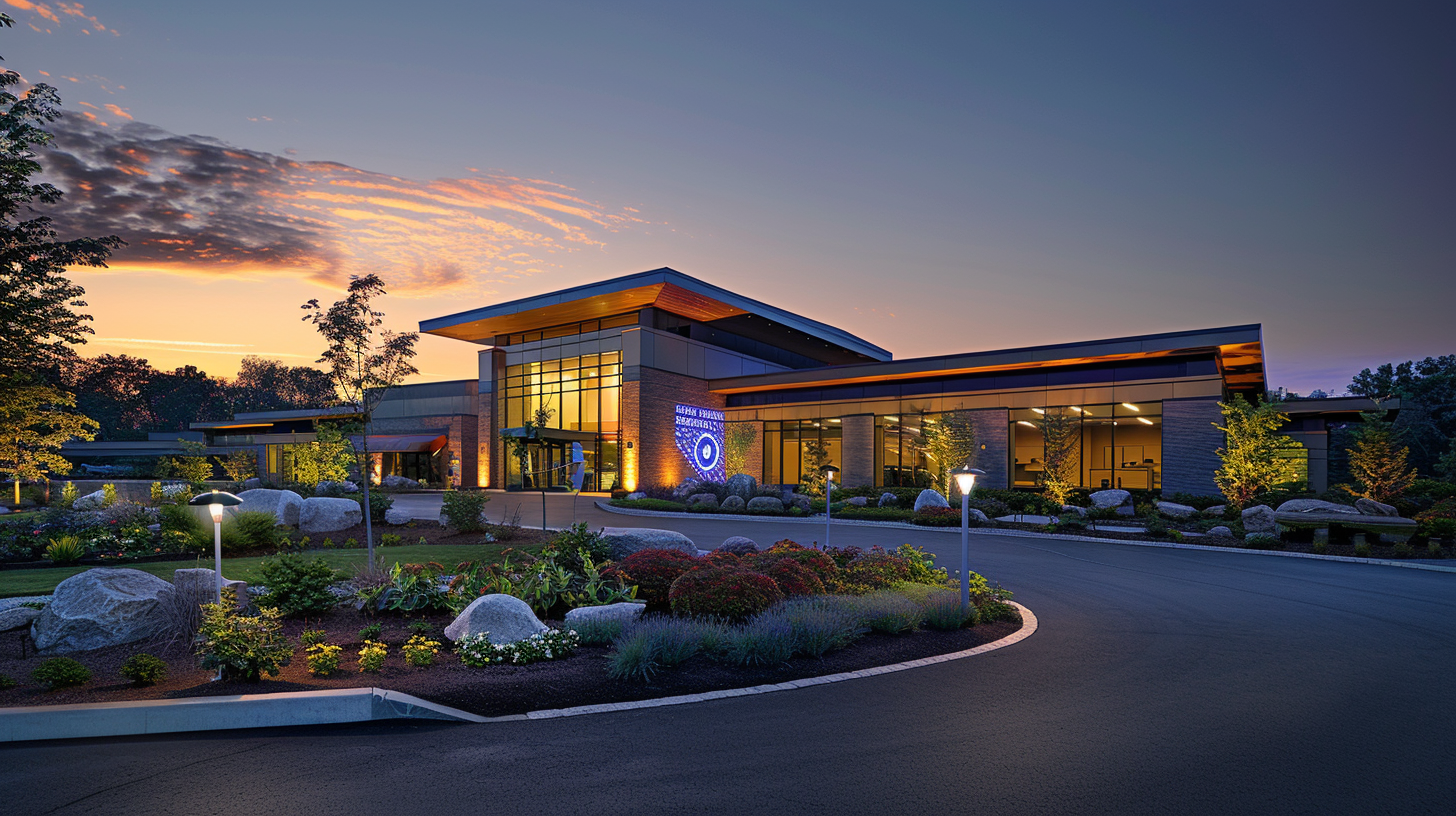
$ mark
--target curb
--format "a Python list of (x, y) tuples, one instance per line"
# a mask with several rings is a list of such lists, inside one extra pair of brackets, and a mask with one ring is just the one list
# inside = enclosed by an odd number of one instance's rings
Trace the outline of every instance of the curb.
[[(1041, 533), (1022, 530), (972, 528), (968, 531), (972, 535), (983, 535), (1078, 541), (1154, 548), (1195, 550), (1367, 564), (1456, 574), (1456, 566), (1436, 564), (1414, 559), (1405, 560), (1362, 558), (1350, 556), (1327, 555), (1168, 542), (1115, 539), (1081, 535)], [(606, 512), (627, 516), (767, 522), (814, 523), (822, 528), (824, 520), (786, 517), (651, 511), (612, 507), (598, 501), (595, 507)], [(889, 529), (904, 529), (925, 532), (960, 532), (959, 527), (928, 527), (899, 522), (856, 520), (835, 520), (834, 525), (868, 526)]]
[(671, 706), (779, 692), (898, 672), (970, 657), (1013, 645), (1031, 636), (1038, 628), (1037, 618), (1027, 607), (1012, 601), (1022, 616), (1022, 627), (1004, 638), (967, 650), (861, 670), (764, 685), (626, 702), (541, 710), (515, 715), (484, 717), (394, 691), (375, 688), (342, 689), (204, 698), (0, 708), (0, 742), (108, 737), (268, 727), (337, 724), (397, 719), (425, 719), (482, 724), (550, 719)]
[(0, 709), (0, 742), (106, 737), (298, 725), (340, 724), (406, 718), (483, 723), (482, 717), (401, 693), (377, 688), (355, 688), (216, 697), (81, 704), (58, 706), (34, 706)]

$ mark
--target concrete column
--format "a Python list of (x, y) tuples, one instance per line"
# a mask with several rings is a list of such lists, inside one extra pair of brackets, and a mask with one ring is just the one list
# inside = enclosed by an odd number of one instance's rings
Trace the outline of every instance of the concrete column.
[(874, 416), (870, 414), (862, 414), (841, 417), (842, 441), (841, 483), (847, 487), (871, 486), (875, 484), (875, 453)]

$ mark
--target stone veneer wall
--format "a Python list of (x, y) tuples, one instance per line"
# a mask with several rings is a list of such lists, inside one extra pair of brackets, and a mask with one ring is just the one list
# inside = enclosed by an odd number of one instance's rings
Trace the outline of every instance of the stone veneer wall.
[(973, 466), (985, 471), (986, 475), (977, 479), (977, 486), (998, 489), (1009, 489), (1009, 410), (1003, 408), (970, 410), (975, 431), (978, 452)]
[(1162, 492), (1166, 497), (1178, 492), (1215, 496), (1220, 494), (1213, 477), (1220, 464), (1215, 451), (1224, 445), (1224, 433), (1212, 424), (1223, 422), (1217, 398), (1200, 398), (1163, 401), (1163, 434)]
[(875, 417), (870, 414), (861, 414), (841, 417), (841, 467), (840, 482), (847, 487), (871, 486), (875, 484)]
[[(637, 484), (639, 488), (650, 485), (677, 484), (695, 473), (675, 445), (675, 405), (682, 404), (721, 410), (725, 409), (726, 399), (710, 392), (704, 380), (643, 367), (637, 381), (624, 383), (622, 397), (623, 442), (632, 441), (636, 450)], [(634, 390), (635, 412), (628, 403), (629, 395)]]

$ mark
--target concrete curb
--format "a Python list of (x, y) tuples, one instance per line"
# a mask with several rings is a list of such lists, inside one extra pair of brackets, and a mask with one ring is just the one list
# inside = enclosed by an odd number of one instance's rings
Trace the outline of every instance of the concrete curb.
[(1022, 641), (1034, 634), (1038, 627), (1038, 620), (1031, 610), (1016, 602), (1011, 602), (1020, 612), (1023, 623), (1020, 629), (1004, 638), (967, 650), (851, 672), (846, 672), (801, 679), (780, 683), (619, 703), (591, 705), (560, 709), (539, 710), (520, 715), (486, 718), (486, 722), (500, 722), (549, 719), (680, 705), (793, 690), (904, 671), (984, 654)]
[(485, 718), (394, 691), (375, 688), (354, 688), (248, 695), (49, 706), (35, 706), (0, 709), (0, 743), (36, 740), (87, 738), (300, 725), (337, 724), (407, 718), (479, 723)]
[[(1404, 560), (1364, 558), (1348, 556), (1326, 555), (1169, 542), (1124, 540), (1081, 535), (1042, 533), (1022, 530), (971, 528), (969, 534), (1079, 541), (1155, 548), (1201, 550), (1205, 551), (1320, 560), (1377, 565), (1449, 573), (1456, 573), (1456, 566), (1436, 564), (1414, 559)], [(598, 500), (596, 507), (605, 512), (628, 516), (766, 522), (813, 523), (823, 528), (824, 520), (817, 518), (810, 519), (789, 517), (650, 511), (612, 507)], [(834, 520), (835, 525), (868, 526), (889, 529), (905, 529), (926, 532), (960, 533), (959, 527), (925, 527), (902, 522), (855, 520)]]

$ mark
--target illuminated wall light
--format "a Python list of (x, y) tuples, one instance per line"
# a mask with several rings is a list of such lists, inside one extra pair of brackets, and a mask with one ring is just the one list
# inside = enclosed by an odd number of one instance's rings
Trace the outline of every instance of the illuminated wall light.
[(1147, 418), (1143, 417), (1137, 417), (1138, 421), (1146, 425), (1150, 426), (1155, 425), (1153, 421)]
[(1132, 411), (1136, 412), (1140, 412), (1140, 408), (1133, 404), (1128, 402), (1124, 402), (1120, 404), (1126, 408)]
[(624, 463), (624, 470), (623, 485), (626, 490), (633, 493), (637, 487), (637, 452), (634, 447), (629, 447), (623, 451)]

